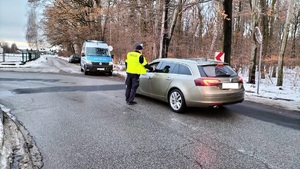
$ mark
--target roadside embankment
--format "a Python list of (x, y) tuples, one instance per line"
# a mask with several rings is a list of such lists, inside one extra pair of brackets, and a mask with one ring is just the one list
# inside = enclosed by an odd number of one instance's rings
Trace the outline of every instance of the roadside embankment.
[(24, 168), (37, 169), (42, 168), (43, 164), (41, 155), (34, 141), (24, 126), (10, 113), (9, 109), (5, 108), (6, 107), (0, 104), (0, 115), (1, 119), (0, 128), (0, 168), (10, 169), (11, 168), (18, 168), (22, 169)]

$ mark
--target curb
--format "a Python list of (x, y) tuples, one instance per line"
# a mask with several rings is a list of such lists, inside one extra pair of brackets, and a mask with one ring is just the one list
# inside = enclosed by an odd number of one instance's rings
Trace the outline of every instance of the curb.
[(0, 115), (1, 125), (3, 125), (3, 113), (4, 113), (2, 109), (3, 105), (0, 104)]
[[(3, 149), (4, 137), (4, 128), (3, 124), (4, 120), (4, 115), (3, 117), (4, 111), (2, 109), (3, 105), (0, 104), (0, 121), (1, 119), (0, 128), (0, 150), (4, 150)], [(2, 155), (2, 151), (1, 152)], [(1, 164), (0, 166), (2, 166)]]
[(5, 168), (13, 166), (20, 168), (30, 168), (39, 169), (43, 167), (43, 160), (40, 152), (33, 138), (27, 130), (20, 121), (18, 121), (16, 117), (12, 114), (10, 109), (5, 107), (5, 106), (0, 104), (0, 115), (1, 119), (0, 128), (0, 168)]

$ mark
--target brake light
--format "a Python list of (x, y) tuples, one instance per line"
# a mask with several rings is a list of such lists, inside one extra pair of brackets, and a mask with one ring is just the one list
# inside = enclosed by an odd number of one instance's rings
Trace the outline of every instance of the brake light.
[(221, 67), (225, 65), (222, 63), (217, 63), (217, 67)]
[(243, 83), (243, 78), (239, 76), (239, 80), (238, 78), (239, 82), (239, 83)]
[(221, 81), (219, 79), (211, 78), (197, 78), (199, 79), (195, 79), (194, 82), (196, 86), (217, 86)]

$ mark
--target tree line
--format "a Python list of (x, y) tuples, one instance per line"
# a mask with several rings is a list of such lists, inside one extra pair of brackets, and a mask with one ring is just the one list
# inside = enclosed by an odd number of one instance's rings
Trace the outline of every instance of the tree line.
[[(225, 61), (237, 68), (249, 64), (249, 75), (248, 82), (255, 83), (255, 71), (258, 65), (260, 45), (257, 40), (255, 29), (259, 28), (262, 36), (262, 64), (268, 72), (269, 67), (278, 68), (277, 73), (282, 72), (283, 65), (294, 66), (300, 65), (300, 31), (299, 27), (300, 17), (300, 0), (174, 0), (56, 0), (37, 0), (31, 2), (30, 14), (28, 19), (27, 34), (27, 41), (37, 47), (42, 43), (46, 41), (54, 46), (61, 46), (67, 56), (80, 50), (83, 41), (87, 39), (103, 40), (114, 47), (113, 53), (116, 59), (124, 60), (128, 51), (133, 50), (136, 44), (143, 43), (145, 47), (145, 56), (150, 60), (161, 57), (174, 57), (179, 58), (204, 57), (213, 59), (216, 52), (225, 51)], [(34, 13), (39, 9), (43, 9), (43, 17), (39, 20)], [(283, 85), (278, 80), (277, 85)]]
[(0, 41), (0, 46), (3, 50), (3, 53), (17, 53), (19, 49), (18, 48), (16, 44), (14, 42), (10, 47), (8, 43), (4, 41)]

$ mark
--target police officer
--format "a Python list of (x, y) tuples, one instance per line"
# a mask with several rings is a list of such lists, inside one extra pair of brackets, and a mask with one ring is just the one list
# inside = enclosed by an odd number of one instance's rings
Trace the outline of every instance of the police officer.
[(125, 60), (126, 71), (127, 75), (125, 83), (126, 85), (126, 91), (125, 93), (126, 101), (128, 105), (133, 105), (137, 103), (134, 100), (137, 88), (138, 88), (139, 84), (139, 80), (140, 74), (146, 74), (146, 69), (148, 69), (153, 72), (153, 68), (150, 66), (148, 64), (145, 57), (143, 57), (142, 52), (143, 48), (142, 44), (138, 45), (137, 45), (134, 52), (129, 52), (127, 55), (126, 62)]

